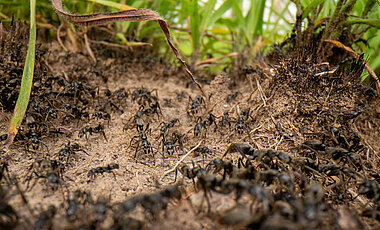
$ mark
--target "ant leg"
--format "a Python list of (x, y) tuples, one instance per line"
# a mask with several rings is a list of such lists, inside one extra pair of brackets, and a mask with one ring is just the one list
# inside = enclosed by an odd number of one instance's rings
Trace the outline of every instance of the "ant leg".
[(153, 146), (152, 148), (151, 146), (149, 151), (151, 152), (151, 156), (153, 157), (154, 165), (154, 167), (156, 162)]
[(107, 143), (108, 141), (104, 131), (101, 132), (103, 136)]
[(136, 156), (137, 158), (137, 154), (140, 149), (140, 142), (138, 142), (137, 145), (134, 156), (134, 157), (137, 162)]
[(209, 197), (207, 194), (206, 190), (204, 194), (206, 199), (207, 204), (208, 208), (207, 206), (207, 214), (210, 214), (211, 210), (211, 205)]
[(128, 148), (131, 147), (132, 143), (132, 142), (134, 139), (139, 137), (140, 136), (135, 136), (131, 138)]
[(178, 173), (178, 168), (176, 168), (175, 173), (175, 178), (173, 183), (175, 183), (177, 179)]
[(245, 125), (245, 130), (247, 133), (247, 135), (252, 143), (253, 143), (253, 139), (252, 139), (249, 131), (247, 127)]

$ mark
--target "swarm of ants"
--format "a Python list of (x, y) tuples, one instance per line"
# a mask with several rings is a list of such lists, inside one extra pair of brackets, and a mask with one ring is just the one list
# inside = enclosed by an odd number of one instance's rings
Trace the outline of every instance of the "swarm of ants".
[[(311, 125), (305, 122), (305, 135), (291, 135), (279, 118), (283, 114), (277, 114), (269, 118), (278, 142), (262, 147), (263, 139), (268, 140), (267, 133), (258, 134), (253, 131), (265, 121), (259, 119), (260, 112), (268, 112), (272, 106), (268, 94), (279, 89), (269, 87), (260, 94), (260, 104), (242, 102), (247, 93), (235, 88), (222, 99), (193, 93), (189, 88), (162, 99), (160, 90), (146, 85), (139, 87), (101, 88), (84, 77), (76, 78), (66, 71), (54, 74), (49, 73), (49, 69), (41, 60), (40, 72), (36, 73), (34, 86), (25, 120), (15, 140), (28, 164), (19, 175), (9, 169), (17, 161), (2, 157), (0, 164), (0, 228), (11, 229), (20, 226), (32, 226), (36, 229), (50, 229), (70, 227), (70, 229), (149, 229), (169, 218), (171, 210), (189, 203), (191, 208), (187, 212), (211, 219), (214, 224), (208, 228), (258, 229), (322, 229), (327, 227), (334, 229), (347, 229), (342, 222), (349, 220), (353, 229), (368, 228), (367, 222), (380, 223), (380, 177), (377, 170), (368, 163), (369, 148), (357, 132), (350, 128), (350, 122), (362, 112), (364, 105), (342, 112), (335, 105), (329, 110), (307, 110), (297, 104), (288, 103), (294, 120), (315, 120), (319, 130), (310, 130)], [(274, 68), (279, 77), (275, 81), (285, 80), (292, 88), (285, 95), (295, 94), (300, 101), (306, 100), (296, 94), (303, 89), (311, 90), (319, 85), (324, 85), (322, 108), (329, 97), (336, 97), (335, 90), (340, 93), (344, 85), (343, 80), (335, 76), (328, 76), (329, 64), (307, 65), (282, 59)], [(130, 189), (122, 183), (125, 175), (138, 178), (132, 167), (119, 159), (127, 159), (135, 165), (141, 165), (151, 168), (169, 169), (172, 173), (163, 180), (155, 178), (146, 181), (151, 185), (150, 192)], [(10, 79), (21, 70), (19, 65), (10, 68), (5, 60), (0, 66), (8, 68), (1, 77), (0, 99), (1, 111), (10, 112), (15, 102), (15, 93), (21, 77)], [(110, 127), (117, 128), (124, 139), (117, 157), (106, 152), (108, 163), (104, 160), (82, 168), (84, 159), (96, 158), (93, 146), (94, 142), (108, 143), (113, 138)], [(124, 196), (116, 201), (111, 196), (95, 194), (90, 190), (70, 187), (76, 183), (95, 187), (104, 181), (114, 181)], [(31, 207), (30, 194), (41, 191), (44, 196), (55, 196), (61, 198), (60, 202)], [(246, 74), (259, 82), (266, 71), (252, 68)], [(106, 75), (95, 64), (88, 73), (106, 80)], [(305, 86), (301, 89), (297, 80), (290, 77), (302, 71)], [(218, 207), (220, 197), (229, 199), (229, 208)], [(219, 100), (227, 106), (208, 104)], [(55, 144), (56, 139), (66, 139), (62, 144)], [(113, 124), (118, 116), (122, 122)], [(5, 133), (0, 139), (0, 143), (6, 139)], [(14, 200), (21, 200), (20, 205), (15, 205)], [(16, 53), (11, 57), (23, 56)], [(202, 143), (195, 147), (193, 143)]]

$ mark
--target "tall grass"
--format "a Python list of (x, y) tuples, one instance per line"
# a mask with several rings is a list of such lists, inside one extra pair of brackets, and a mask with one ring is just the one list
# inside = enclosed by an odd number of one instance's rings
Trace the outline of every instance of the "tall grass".
[[(64, 0), (64, 6), (71, 12), (82, 14), (102, 11), (107, 12), (123, 10), (130, 8), (150, 8), (158, 12), (169, 24), (172, 28), (172, 33), (181, 52), (187, 56), (189, 62), (196, 68), (196, 63), (212, 57), (224, 57), (233, 52), (246, 52), (252, 56), (275, 42), (281, 42), (290, 32), (295, 21), (295, 7), (303, 10), (302, 18), (306, 27), (309, 19), (314, 20), (318, 23), (326, 23), (331, 25), (336, 15), (347, 14), (347, 20), (342, 28), (352, 27), (357, 32), (359, 37), (368, 40), (369, 46), (362, 45), (353, 47), (369, 54), (369, 63), (375, 69), (380, 67), (380, 59), (378, 55), (379, 46), (378, 29), (367, 28), (368, 24), (378, 25), (380, 16), (379, 4), (377, 0), (269, 0), (226, 0), (222, 1), (214, 0), (181, 0), (177, 1), (171, 0), (140, 1), (132, 0), (90, 0), (82, 1)], [(144, 41), (152, 43), (158, 43), (164, 40), (156, 38), (162, 37), (159, 27), (155, 23), (147, 22), (140, 23), (118, 22), (115, 27), (115, 42), (129, 45), (133, 45), (132, 41)], [(29, 0), (12, 0), (8, 1), (0, 0), (1, 15), (9, 20), (13, 17), (26, 19)], [(37, 5), (38, 22), (46, 21), (56, 25), (60, 23), (50, 5), (50, 0), (38, 0)], [(217, 64), (225, 64), (220, 69), (231, 63), (232, 57), (225, 59), (221, 59)], [(155, 45), (160, 53), (167, 53), (167, 47), (163, 45)], [(340, 33), (341, 29), (337, 28), (336, 34)], [(331, 38), (337, 35), (332, 34)]]

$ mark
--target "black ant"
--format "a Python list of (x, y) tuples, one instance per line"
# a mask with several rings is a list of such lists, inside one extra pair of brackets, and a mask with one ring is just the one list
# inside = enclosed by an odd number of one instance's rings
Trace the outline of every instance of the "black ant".
[(235, 100), (237, 100), (235, 99), (239, 96), (240, 92), (238, 91), (233, 92), (235, 93), (229, 94), (226, 98), (226, 102), (229, 103)]
[(162, 113), (161, 108), (158, 102), (156, 101), (153, 102), (149, 104), (149, 107), (145, 108), (144, 107), (146, 106), (142, 105), (141, 106), (139, 110), (143, 113), (141, 114), (143, 114), (148, 117), (154, 114), (156, 114), (159, 119), (160, 115), (162, 116)]
[(178, 141), (177, 137), (173, 132), (172, 135), (167, 135), (163, 138), (162, 139), (162, 150), (163, 158), (164, 160), (164, 156), (165, 152), (169, 154), (170, 155), (172, 155), (179, 150), (177, 149), (181, 147), (181, 146), (176, 144)]
[(119, 100), (122, 99), (128, 95), (125, 91), (124, 88), (122, 88), (117, 91), (115, 91), (112, 95), (112, 92), (108, 89), (106, 89), (105, 94), (107, 97), (107, 102), (114, 108), (118, 111), (122, 113), (124, 113), (124, 111), (120, 106), (116, 104), (112, 98), (112, 96), (116, 96)]
[[(32, 189), (35, 185), (38, 179), (43, 178), (47, 180), (47, 184), (48, 184), (52, 190), (56, 190), (61, 183), (60, 182), (60, 177), (64, 168), (64, 166), (60, 163), (54, 160), (48, 160), (44, 158), (38, 158), (30, 165), (29, 170), (29, 174), (25, 180), (26, 181), (28, 181), (26, 190)], [(37, 179), (34, 182), (30, 188), (29, 189), (29, 184), (30, 180), (32, 180), (33, 175), (37, 175)]]
[(207, 157), (208, 154), (209, 156), (212, 152), (213, 151), (209, 149), (209, 148), (205, 146), (202, 146), (198, 147), (196, 150), (195, 148), (195, 152), (194, 157), (198, 156), (200, 153), (202, 156), (203, 162), (206, 156)]
[(194, 101), (189, 95), (189, 97), (188, 108), (187, 113), (189, 117), (192, 117), (200, 111), (202, 104), (204, 107), (205, 103), (205, 99), (201, 96), (199, 95), (197, 96), (196, 97)]
[[(139, 133), (139, 135), (133, 136), (131, 140), (129, 146), (134, 146), (136, 150), (135, 151), (134, 158), (136, 158), (138, 153), (141, 151), (143, 151), (144, 155), (147, 156), (149, 155), (153, 157), (155, 163), (155, 156), (154, 158), (153, 148), (151, 144), (148, 140), (147, 132), (150, 132), (149, 125), (149, 123), (143, 131), (142, 129)], [(135, 140), (135, 141), (133, 144), (131, 143)], [(138, 138), (137, 140), (134, 139)]]
[(93, 127), (87, 126), (81, 129), (78, 134), (78, 137), (81, 138), (84, 136), (85, 136), (88, 141), (88, 134), (91, 135), (94, 133), (101, 133), (105, 139), (107, 141), (108, 141), (107, 138), (105, 134), (103, 125), (99, 124), (97, 126)]
[(160, 129), (160, 137), (164, 138), (166, 135), (169, 129), (175, 126), (175, 124), (179, 122), (179, 119), (175, 118), (173, 119), (167, 123), (165, 122), (161, 122), (160, 125), (162, 125)]
[(185, 96), (185, 92), (183, 91), (179, 92), (181, 93), (177, 93), (177, 98), (178, 102), (181, 102)]
[[(132, 100), (135, 101), (140, 105), (148, 105), (155, 101), (158, 101), (157, 89), (154, 89), (151, 91), (143, 87), (137, 89), (132, 92)], [(154, 91), (156, 95), (152, 95), (152, 94)]]
[(194, 185), (195, 185), (195, 178), (206, 174), (206, 170), (198, 166), (195, 166), (193, 161), (193, 167), (189, 167), (188, 165), (184, 164), (182, 164), (177, 168), (175, 176), (175, 182), (177, 177), (178, 171), (183, 175), (183, 176), (188, 178), (192, 180)]
[(88, 174), (88, 178), (89, 176), (91, 181), (92, 180), (95, 178), (96, 174), (102, 174), (106, 172), (107, 173), (113, 173), (114, 177), (116, 177), (113, 171), (111, 170), (118, 169), (119, 169), (119, 165), (116, 163), (111, 163), (106, 166), (102, 167), (97, 167), (89, 170), (87, 176)]
[(106, 120), (109, 122), (111, 119), (111, 117), (109, 113), (101, 111), (93, 113), (93, 117), (97, 119), (101, 119)]
[(229, 116), (229, 111), (224, 111), (224, 113), (222, 117), (222, 118), (219, 123), (219, 127), (224, 127), (228, 125), (228, 129), (230, 130), (231, 124), (231, 120)]
[(53, 229), (53, 219), (56, 214), (57, 210), (57, 209), (54, 205), (50, 205), (47, 210), (41, 212), (38, 217), (35, 223), (34, 224), (34, 229)]
[(83, 152), (87, 154), (87, 152), (83, 150), (79, 144), (75, 143), (71, 144), (69, 141), (68, 144), (66, 144), (64, 148), (59, 151), (57, 155), (58, 155), (59, 160), (63, 162), (61, 163), (65, 163), (69, 162), (69, 159), (71, 155), (75, 154), (75, 152)]
[(64, 106), (65, 110), (71, 110), (70, 115), (74, 117), (76, 119), (87, 118), (89, 117), (89, 113), (85, 110), (88, 108), (84, 107), (82, 107), (75, 105), (67, 104), (65, 105)]
[(231, 161), (223, 161), (222, 159), (218, 158), (214, 159), (214, 160), (207, 164), (206, 169), (207, 172), (211, 172), (212, 169), (212, 173), (217, 173), (223, 170), (223, 179), (225, 179), (227, 175), (231, 176), (233, 172), (235, 167), (232, 163)]
[(145, 123), (143, 118), (143, 114), (144, 115), (142, 111), (138, 111), (134, 116), (129, 119), (127, 123), (124, 127), (124, 131), (127, 131), (125, 130), (136, 128), (137, 132), (139, 132), (139, 133), (143, 131)]
[(180, 148), (183, 149), (183, 145), (186, 141), (186, 134), (183, 134), (181, 133), (177, 130), (175, 130), (172, 134), (173, 136), (176, 140)]
[(242, 109), (239, 115), (235, 125), (235, 130), (241, 135), (245, 130), (250, 138), (250, 135), (247, 124), (246, 123), (249, 118), (250, 110), (251, 109)]
[[(201, 135), (204, 139), (205, 138), (207, 129), (206, 122), (207, 121), (203, 120), (199, 117), (196, 125), (194, 126), (193, 131), (195, 136)], [(205, 129), (205, 131), (204, 132), (201, 130)]]

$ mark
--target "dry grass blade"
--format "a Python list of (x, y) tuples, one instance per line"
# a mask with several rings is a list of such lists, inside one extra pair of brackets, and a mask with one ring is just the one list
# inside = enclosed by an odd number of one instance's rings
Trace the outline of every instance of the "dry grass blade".
[(182, 163), (187, 156), (193, 152), (202, 144), (203, 140), (202, 139), (199, 143), (188, 152), (184, 155), (182, 157), (176, 164), (175, 166), (168, 170), (164, 172), (158, 180), (159, 183), (165, 176), (166, 176), (170, 173), (175, 171), (176, 169), (177, 171), (178, 166)]
[(206, 99), (207, 96), (202, 87), (195, 79), (192, 73), (189, 69), (186, 63), (181, 58), (178, 51), (173, 44), (171, 40), (170, 34), (168, 28), (168, 24), (155, 12), (149, 9), (133, 9), (116, 12), (108, 13), (97, 13), (85, 15), (76, 15), (65, 12), (62, 6), (62, 0), (52, 0), (52, 4), (56, 12), (60, 15), (66, 20), (76, 25), (91, 26), (97, 25), (106, 24), (119, 21), (138, 22), (145, 21), (157, 21), (165, 35), (166, 38), (172, 50), (190, 78), (198, 87)]
[[(335, 40), (325, 40), (325, 42), (330, 43), (338, 47), (339, 48), (346, 50), (348, 52), (356, 58), (358, 58), (361, 56), (358, 54), (349, 47), (344, 45), (340, 42)], [(375, 81), (376, 88), (379, 95), (380, 95), (380, 81), (376, 74), (370, 67), (368, 63), (363, 59), (362, 61), (364, 62), (365, 66), (365, 67), (368, 72), (373, 78)]]
[(210, 64), (216, 63), (216, 62), (225, 58), (237, 56), (238, 54), (237, 52), (234, 52), (230, 53), (221, 57), (217, 57), (204, 60), (197, 63), (196, 62), (196, 66), (200, 66)]

